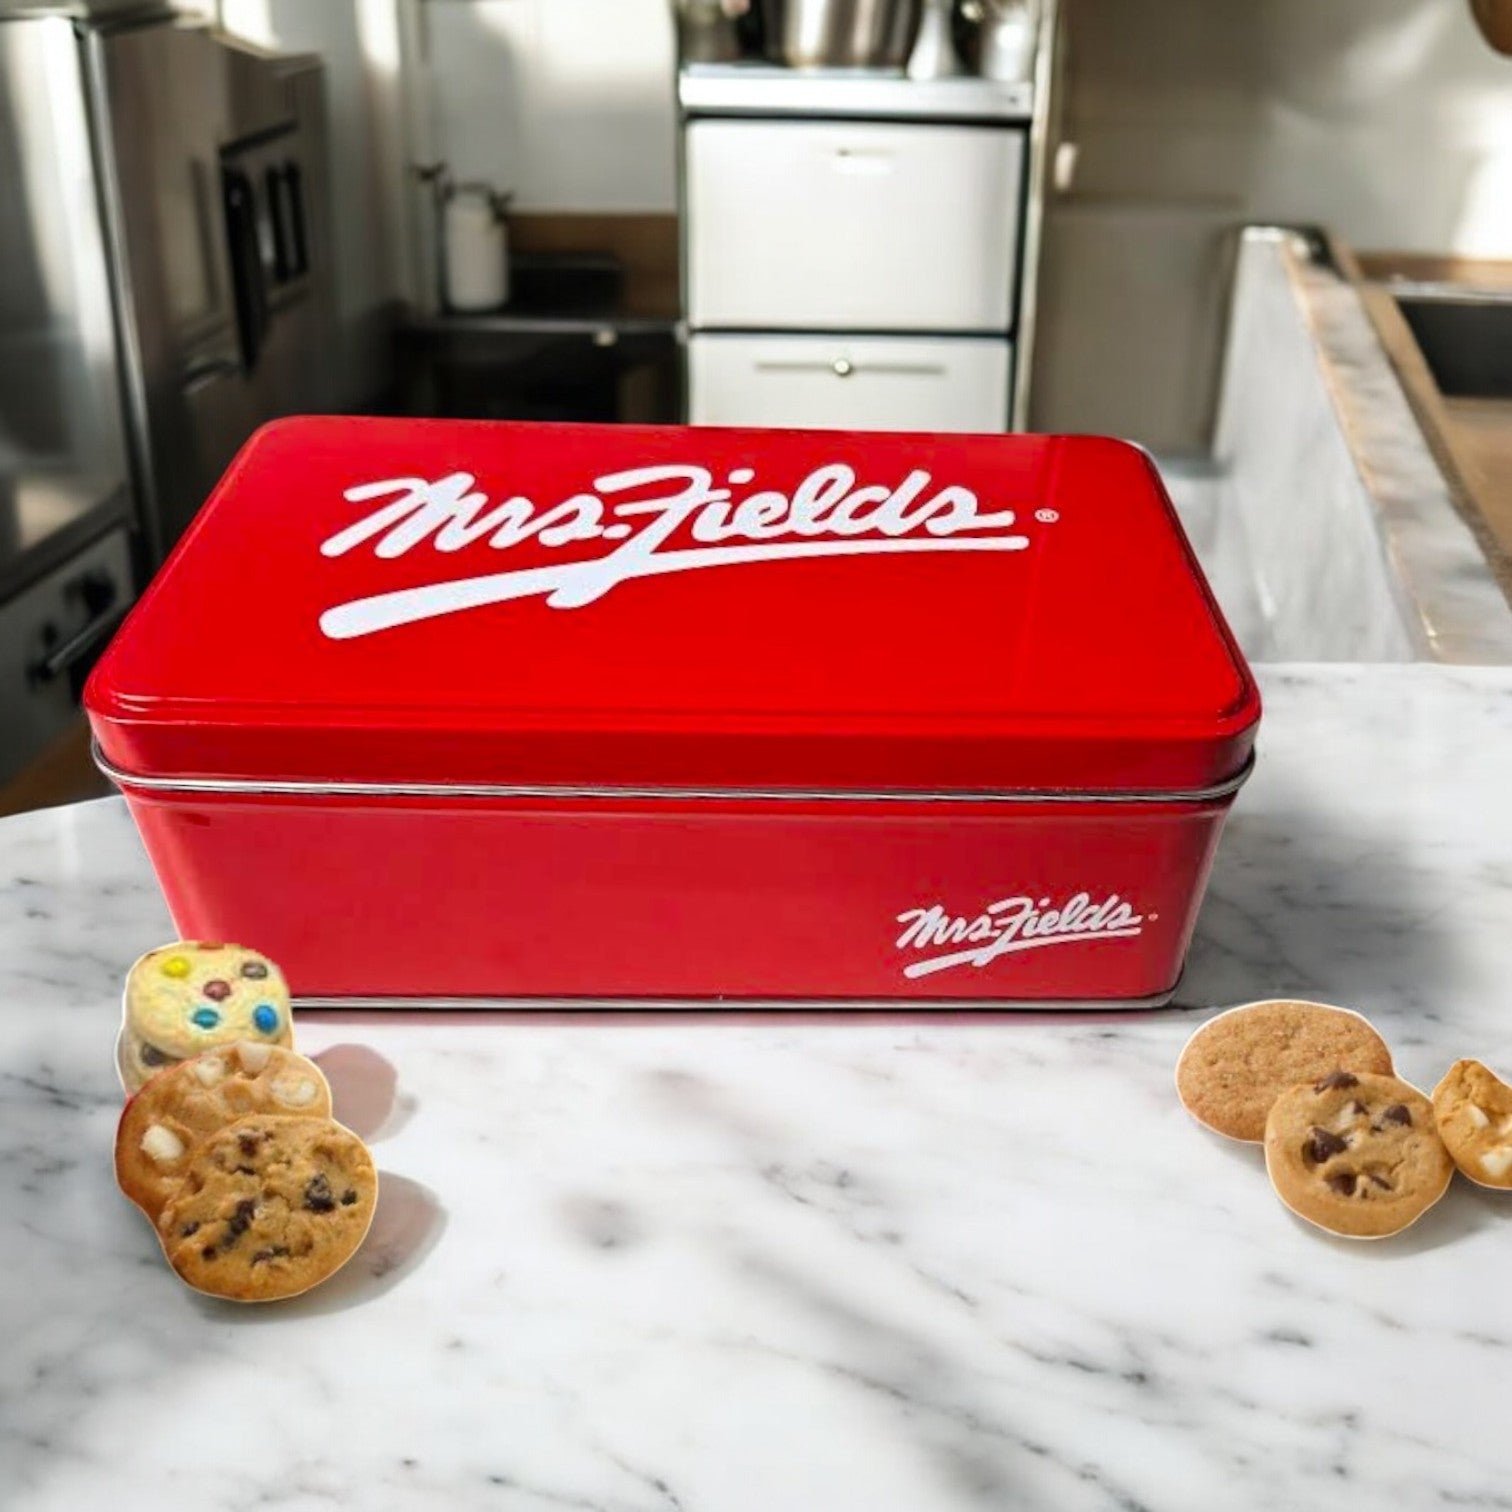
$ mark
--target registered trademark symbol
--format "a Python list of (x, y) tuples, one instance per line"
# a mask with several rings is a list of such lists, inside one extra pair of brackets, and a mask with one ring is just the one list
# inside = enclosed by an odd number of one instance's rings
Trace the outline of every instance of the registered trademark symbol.
[(1046, 508), (1037, 510), (1035, 513), (1036, 520), (1042, 523), (1053, 523), (1060, 518), (1057, 510)]

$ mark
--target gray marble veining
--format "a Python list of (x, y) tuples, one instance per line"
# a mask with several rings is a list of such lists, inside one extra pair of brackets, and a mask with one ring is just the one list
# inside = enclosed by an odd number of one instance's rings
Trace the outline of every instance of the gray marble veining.
[[(386, 1183), (373, 1236), (352, 1267), (323, 1289), (278, 1308), (240, 1309), (188, 1294), (164, 1267), (146, 1224), (114, 1189), (108, 1153), (119, 1102), (110, 1055), (123, 968), (170, 929), (126, 814), (114, 800), (0, 824), (0, 1503), (10, 1512), (92, 1508), (485, 1508), (617, 1512), (1170, 1509), (1512, 1507), (1511, 1202), (1462, 1183), (1409, 1235), (1374, 1246), (1330, 1240), (1289, 1217), (1270, 1193), (1257, 1151), (1207, 1137), (1176, 1105), (1170, 1073), (1199, 1011), (1133, 1015), (308, 1016), (301, 1039), (326, 1065), (343, 1115), (369, 1137)], [(1190, 1011), (1283, 992), (1344, 1001), (1371, 1013), (1419, 1085), (1468, 1052), (1512, 1072), (1512, 671), (1423, 665), (1261, 669), (1267, 706), (1259, 768), (1230, 821), (1180, 999)]]
[[(1387, 550), (1382, 520), (1359, 473), (1353, 438), (1343, 425), (1329, 377), (1328, 358), (1298, 281), (1297, 262), (1284, 236), (1250, 231), (1242, 240), (1238, 258), (1214, 447), (1225, 481), (1225, 506), (1237, 515), (1250, 552), (1272, 639), (1271, 658), (1287, 660), (1390, 661), (1425, 657), (1430, 643), (1418, 626), (1406, 584)], [(1450, 508), (1443, 515), (1443, 529), (1465, 531)]]

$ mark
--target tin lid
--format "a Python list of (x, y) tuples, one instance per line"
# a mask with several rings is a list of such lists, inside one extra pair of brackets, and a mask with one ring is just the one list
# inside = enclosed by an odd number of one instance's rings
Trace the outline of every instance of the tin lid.
[(1146, 455), (1123, 442), (1083, 437), (902, 435), (313, 418), (275, 422), (250, 440), (98, 664), (84, 698), (106, 760), (130, 774), (249, 781), (809, 789), (1191, 791), (1231, 777), (1246, 761), (1259, 713), (1258, 694)]

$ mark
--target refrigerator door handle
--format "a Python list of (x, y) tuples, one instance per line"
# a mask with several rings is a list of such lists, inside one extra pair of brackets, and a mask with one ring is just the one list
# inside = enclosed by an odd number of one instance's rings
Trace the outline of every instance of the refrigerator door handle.
[(288, 161), (267, 169), (265, 176), (265, 190), (271, 215), (275, 280), (281, 284), (293, 280), (308, 271), (309, 262), (302, 190), (302, 171), (296, 162)]
[(256, 193), (252, 180), (241, 169), (222, 167), (223, 188), (230, 262), (243, 366), (248, 373), (254, 368), (270, 322), (258, 235)]
[(304, 274), (309, 268), (308, 241), (302, 183), (302, 170), (298, 162), (290, 161), (283, 166), (283, 180), (286, 196), (287, 220), (290, 237), (290, 275), (297, 276)]
[(267, 169), (264, 176), (264, 190), (270, 213), (272, 234), (273, 270), (275, 282), (282, 284), (290, 279), (296, 271), (293, 255), (293, 236), (283, 168), (275, 166)]

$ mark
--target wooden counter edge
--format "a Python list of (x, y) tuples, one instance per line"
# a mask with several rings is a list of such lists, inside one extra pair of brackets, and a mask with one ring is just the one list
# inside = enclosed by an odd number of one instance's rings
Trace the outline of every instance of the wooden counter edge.
[[(1478, 283), (1482, 286), (1512, 287), (1512, 263), (1479, 263), (1464, 259), (1381, 253), (1357, 254), (1342, 242), (1329, 238), (1329, 250), (1339, 270), (1354, 284), (1432, 455), (1444, 477), (1456, 509), (1479, 546), (1495, 581), (1512, 608), (1512, 476), (1508, 476), (1501, 490), (1506, 498), (1489, 502), (1474, 483), (1477, 471), (1472, 444), (1451, 416), (1429, 368), (1386, 280), (1395, 275), (1423, 281)], [(1507, 402), (1508, 423), (1512, 426), (1512, 403)]]

